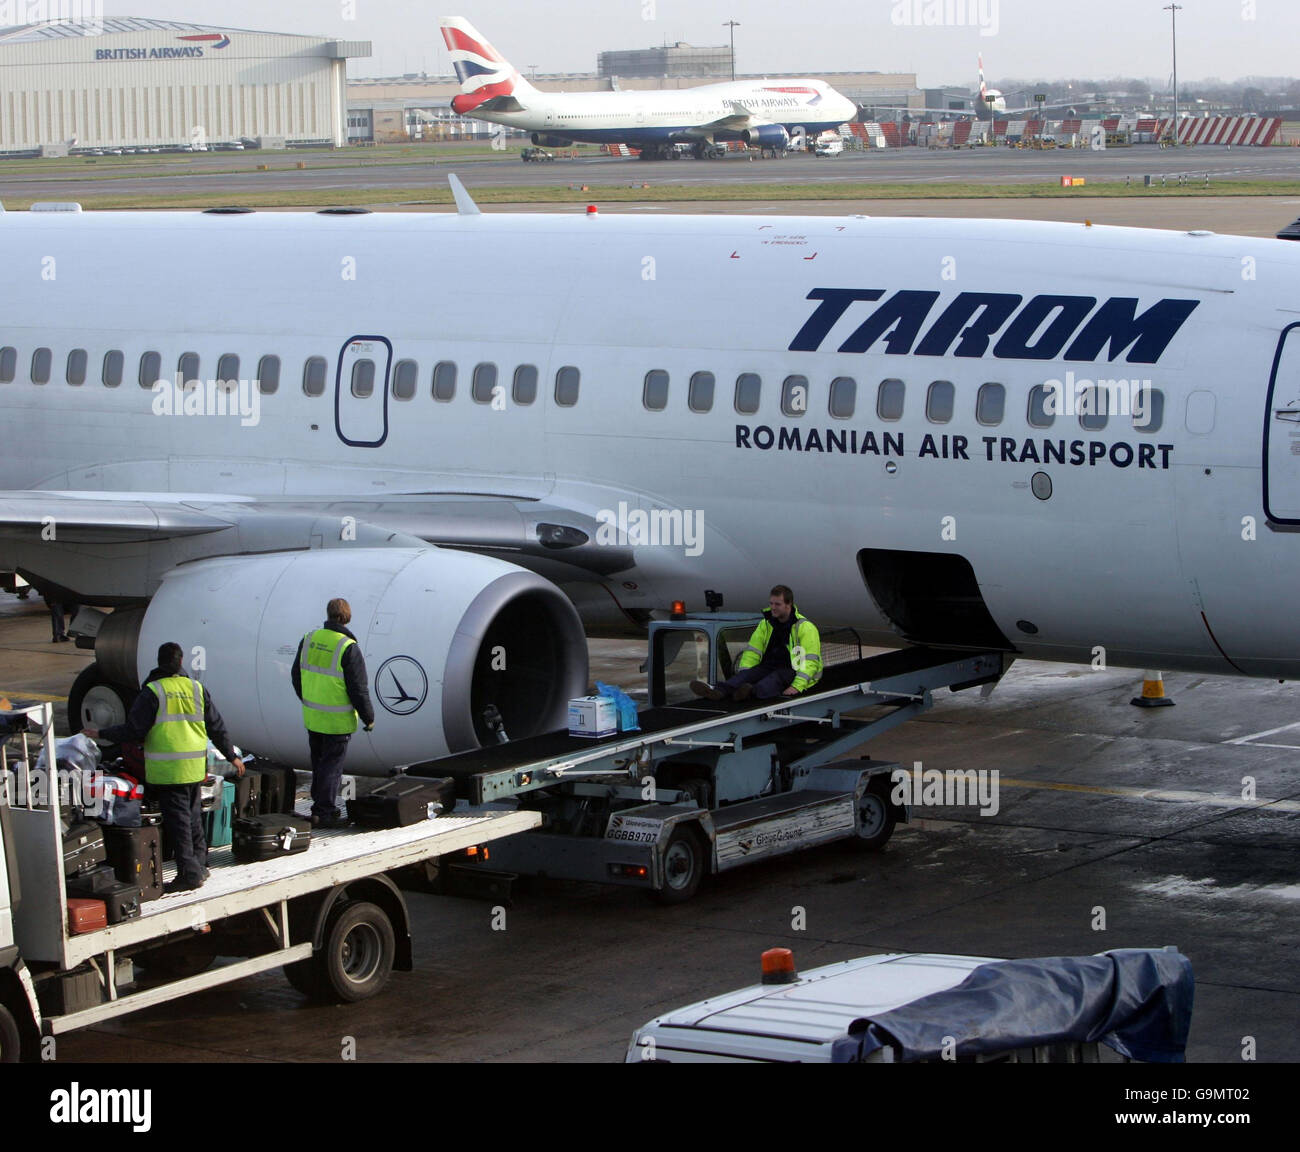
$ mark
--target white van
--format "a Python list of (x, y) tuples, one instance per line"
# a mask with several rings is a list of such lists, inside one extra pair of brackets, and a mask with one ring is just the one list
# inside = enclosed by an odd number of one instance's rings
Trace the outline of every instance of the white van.
[(838, 136), (818, 138), (814, 148), (814, 155), (820, 157), (839, 156), (844, 152), (844, 141)]

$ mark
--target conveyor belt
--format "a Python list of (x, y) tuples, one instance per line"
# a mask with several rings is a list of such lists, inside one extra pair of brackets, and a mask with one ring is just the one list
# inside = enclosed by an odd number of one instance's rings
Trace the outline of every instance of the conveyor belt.
[[(829, 667), (814, 690), (797, 697), (763, 701), (749, 700), (742, 703), (702, 700), (644, 710), (639, 713), (640, 733), (621, 733), (598, 739), (572, 737), (564, 729), (478, 748), (408, 766), (408, 775), (452, 777), (460, 781), (482, 773), (521, 770), (634, 740), (645, 742), (664, 737), (681, 728), (695, 727), (712, 717), (750, 716), (786, 706), (832, 696), (860, 683), (890, 680), (971, 656), (971, 652), (918, 647), (889, 652)], [(905, 683), (893, 686), (898, 691), (910, 690)]]

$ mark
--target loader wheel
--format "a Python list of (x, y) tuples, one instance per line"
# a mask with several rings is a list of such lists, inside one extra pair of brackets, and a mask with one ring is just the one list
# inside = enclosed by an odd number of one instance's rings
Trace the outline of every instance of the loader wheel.
[(663, 854), (664, 885), (652, 894), (659, 903), (667, 905), (682, 903), (690, 899), (698, 890), (705, 868), (705, 846), (703, 838), (696, 828), (690, 825), (677, 827), (670, 837)]
[(5, 1005), (0, 1004), (0, 1063), (19, 1063), (21, 1056), (21, 1039), (19, 1029), (15, 1018)]
[(357, 901), (344, 904), (333, 913), (323, 946), (313, 957), (322, 991), (337, 1002), (352, 1003), (371, 997), (383, 989), (391, 973), (395, 952), (395, 938), (392, 924), (383, 910), (372, 902)]
[(319, 973), (314, 957), (283, 965), (283, 972), (288, 982), (294, 989), (310, 999), (316, 1000), (321, 998), (318, 977)]
[(891, 837), (895, 827), (896, 815), (887, 793), (869, 786), (858, 801), (855, 811), (855, 830), (858, 844), (866, 850), (873, 851), (882, 848)]

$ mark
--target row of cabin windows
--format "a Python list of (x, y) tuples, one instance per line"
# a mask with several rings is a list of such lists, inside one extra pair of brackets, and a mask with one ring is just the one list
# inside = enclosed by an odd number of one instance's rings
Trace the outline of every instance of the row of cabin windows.
[[(530, 405), (536, 400), (540, 375), (535, 365), (518, 365), (513, 375), (511, 393), (515, 404)], [(305, 361), (301, 388), (308, 397), (322, 397), (329, 382), (329, 362), (322, 356), (312, 356)], [(407, 359), (394, 364), (391, 388), (394, 399), (412, 400), (417, 392), (419, 369), (416, 361)], [(471, 396), (478, 403), (491, 403), (497, 394), (498, 370), (494, 363), (479, 363), (471, 374)], [(349, 389), (357, 398), (367, 398), (375, 393), (376, 361), (361, 357), (352, 363)], [(561, 407), (573, 407), (578, 401), (580, 374), (575, 366), (559, 367), (555, 377), (555, 401)], [(449, 402), (454, 398), (457, 380), (457, 364), (444, 360), (435, 365), (432, 378), (432, 395), (436, 401)], [(256, 378), (261, 393), (274, 394), (280, 386), (281, 357), (269, 354), (259, 359)], [(121, 350), (107, 351), (101, 365), (101, 381), (105, 387), (119, 387), (124, 379), (125, 357)], [(162, 354), (149, 350), (140, 356), (137, 379), (141, 388), (152, 389), (162, 374)], [(68, 353), (64, 375), (68, 385), (79, 386), (86, 383), (89, 357), (86, 349), (73, 349)], [(53, 377), (53, 351), (46, 346), (33, 351), (30, 376), (34, 384), (47, 385)], [(239, 380), (240, 356), (230, 353), (219, 356), (215, 380), (234, 383)], [(177, 373), (185, 383), (200, 380), (200, 354), (188, 351), (178, 358)], [(0, 347), (0, 384), (13, 382), (17, 374), (18, 352), (13, 346)]]
[[(1109, 393), (1105, 387), (1085, 388), (1075, 400), (1081, 427), (1090, 430), (1104, 429), (1108, 421)], [(956, 388), (950, 380), (932, 381), (925, 395), (925, 419), (936, 424), (950, 423), (955, 413)], [(1003, 422), (1006, 405), (1006, 386), (992, 382), (981, 385), (976, 394), (975, 417), (981, 425), (996, 426)], [(1032, 428), (1047, 428), (1053, 426), (1062, 397), (1058, 392), (1053, 403), (1053, 389), (1038, 384), (1028, 391), (1027, 420)], [(830, 382), (827, 404), (830, 417), (847, 420), (855, 417), (858, 383), (853, 377), (837, 377)], [(876, 392), (876, 416), (883, 421), (899, 421), (903, 417), (906, 386), (903, 380), (892, 378), (881, 381)], [(791, 375), (783, 380), (780, 404), (782, 415), (799, 418), (809, 410), (810, 388), (807, 376)], [(759, 411), (762, 381), (756, 373), (741, 373), (736, 380), (733, 404), (737, 413), (751, 416)], [(709, 412), (713, 406), (716, 381), (712, 372), (703, 371), (692, 374), (688, 381), (687, 406), (693, 412)], [(669, 372), (653, 369), (644, 377), (643, 406), (650, 411), (663, 411), (668, 404)], [(1143, 420), (1134, 424), (1142, 431), (1156, 433), (1163, 423), (1163, 392), (1146, 388)]]
[[(930, 383), (925, 398), (925, 418), (936, 425), (952, 422), (957, 394), (952, 381), (940, 380)], [(1000, 426), (1005, 416), (1006, 388), (991, 381), (978, 387), (975, 404), (976, 421), (985, 426)], [(1079, 394), (1079, 424), (1086, 430), (1104, 430), (1109, 420), (1107, 388), (1094, 387)], [(856, 412), (858, 383), (853, 377), (837, 377), (830, 382), (827, 411), (833, 419), (852, 419)], [(876, 392), (876, 416), (884, 422), (902, 420), (906, 391), (904, 380), (892, 378), (881, 381)], [(809, 410), (810, 386), (806, 376), (792, 374), (783, 380), (780, 406), (784, 416), (798, 418)], [(689, 377), (687, 403), (692, 412), (705, 413), (713, 409), (717, 381), (713, 372), (699, 371)], [(498, 394), (499, 374), (495, 363), (481, 362), (470, 373), (470, 396), (475, 402), (489, 405)], [(1037, 384), (1027, 394), (1027, 423), (1034, 428), (1049, 428), (1055, 423), (1051, 389)], [(735, 381), (734, 408), (742, 416), (758, 413), (763, 381), (756, 373), (741, 373)], [(392, 367), (391, 394), (397, 400), (412, 401), (418, 389), (419, 367), (417, 361), (403, 358)], [(535, 365), (521, 364), (513, 372), (510, 392), (514, 404), (525, 406), (536, 402), (540, 375)], [(668, 406), (669, 372), (658, 369), (645, 373), (642, 402), (648, 411), (662, 411)], [(445, 403), (454, 400), (459, 367), (452, 361), (440, 361), (433, 367), (431, 390), (434, 401)], [(555, 372), (555, 402), (564, 408), (577, 405), (581, 375), (576, 367), (566, 365)], [(323, 396), (328, 384), (329, 362), (315, 355), (304, 362), (302, 386), (307, 397)], [(350, 389), (354, 397), (365, 399), (374, 394), (376, 361), (359, 357), (351, 366)], [(1159, 389), (1146, 389), (1144, 421), (1134, 423), (1141, 431), (1155, 433), (1163, 424), (1164, 396)], [(281, 358), (268, 353), (259, 360), (256, 380), (263, 395), (279, 390)], [(150, 350), (140, 356), (138, 380), (141, 387), (152, 389), (162, 373), (162, 353)], [(125, 366), (124, 352), (112, 349), (103, 357), (101, 378), (106, 387), (121, 385)], [(65, 378), (68, 384), (80, 386), (87, 380), (88, 352), (74, 348), (67, 355)], [(31, 377), (34, 384), (49, 384), (53, 367), (53, 350), (43, 347), (32, 352)], [(239, 380), (240, 356), (230, 353), (219, 356), (216, 380), (232, 382)], [(17, 372), (17, 349), (3, 346), (0, 350), (0, 384), (14, 381)], [(200, 354), (188, 351), (179, 357), (177, 371), (184, 382), (199, 380)]]

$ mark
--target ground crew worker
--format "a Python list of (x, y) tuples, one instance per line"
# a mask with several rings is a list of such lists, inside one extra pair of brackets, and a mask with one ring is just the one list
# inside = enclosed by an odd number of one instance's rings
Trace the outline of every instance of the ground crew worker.
[(300, 642), (292, 671), (293, 686), (303, 706), (303, 720), (308, 733), (312, 770), (312, 823), (314, 827), (339, 827), (347, 822), (337, 809), (336, 802), (347, 745), (360, 720), (366, 732), (373, 730), (374, 716), (364, 659), (353, 635), (346, 626), (351, 620), (350, 604), (343, 598), (329, 600), (326, 620), (320, 628), (306, 634)]
[(753, 696), (759, 699), (798, 695), (820, 680), (822, 672), (820, 637), (815, 625), (799, 613), (794, 604), (792, 589), (779, 583), (771, 589), (769, 604), (737, 663), (737, 670), (733, 676), (715, 686), (696, 680), (689, 685), (694, 693), (712, 700), (733, 699), (743, 701)]
[(201, 786), (207, 774), (207, 751), (209, 739), (242, 777), (245, 768), (229, 739), (222, 719), (204, 685), (183, 674), (183, 650), (178, 643), (165, 643), (158, 649), (158, 665), (150, 674), (130, 710), (126, 723), (103, 729), (84, 728), (85, 735), (115, 743), (143, 742), (146, 782), (150, 795), (159, 799), (165, 833), (172, 847), (177, 868), (176, 878), (164, 885), (164, 893), (200, 889), (207, 877), (207, 845), (203, 827)]

